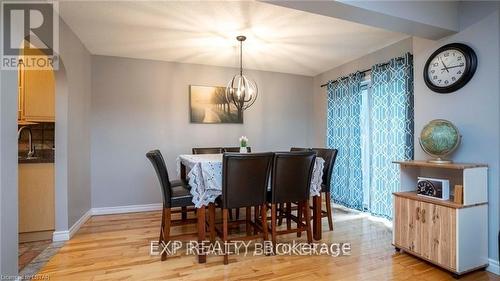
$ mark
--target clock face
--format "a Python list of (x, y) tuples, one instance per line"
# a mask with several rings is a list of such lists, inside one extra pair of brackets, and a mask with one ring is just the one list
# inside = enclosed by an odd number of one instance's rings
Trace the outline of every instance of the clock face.
[(456, 49), (449, 49), (443, 51), (439, 53), (430, 61), (429, 66), (427, 70), (429, 79), (429, 82), (438, 87), (447, 87), (452, 85), (456, 83), (465, 75), (466, 65), (466, 61), (464, 53)]
[(464, 44), (458, 43), (451, 43), (440, 48), (431, 55), (427, 61), (423, 71), (425, 84), (433, 91), (439, 93), (450, 93), (456, 91), (466, 85), (474, 75), (477, 65), (477, 57), (473, 49)]

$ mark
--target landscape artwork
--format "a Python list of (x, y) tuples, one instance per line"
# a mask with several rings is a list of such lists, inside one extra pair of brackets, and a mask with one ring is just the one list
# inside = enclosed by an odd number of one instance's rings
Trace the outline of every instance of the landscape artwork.
[(215, 124), (224, 123), (243, 123), (243, 112), (238, 110), (234, 104), (228, 103), (225, 97), (225, 87), (215, 86), (202, 86), (190, 85), (190, 119), (191, 123)]

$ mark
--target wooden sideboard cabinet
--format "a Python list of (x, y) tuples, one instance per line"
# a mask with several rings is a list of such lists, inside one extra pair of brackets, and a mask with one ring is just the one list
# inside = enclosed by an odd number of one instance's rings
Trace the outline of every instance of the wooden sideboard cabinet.
[[(393, 245), (398, 249), (426, 260), (451, 272), (455, 275), (460, 275), (477, 269), (484, 268), (488, 265), (488, 219), (487, 196), (487, 165), (473, 164), (434, 164), (421, 161), (409, 161), (405, 162), (395, 162), (400, 164), (401, 178), (401, 192), (395, 192), (393, 204), (394, 211), (393, 232)], [(441, 200), (417, 195), (416, 190), (418, 176), (446, 179), (450, 180), (451, 195), (455, 185), (463, 185), (463, 193), (464, 203), (455, 203), (452, 198), (448, 200)]]

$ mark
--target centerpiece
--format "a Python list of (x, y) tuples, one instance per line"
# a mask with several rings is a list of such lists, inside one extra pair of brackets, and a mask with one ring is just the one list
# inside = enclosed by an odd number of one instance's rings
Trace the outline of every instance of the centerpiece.
[(242, 136), (239, 138), (240, 146), (240, 153), (247, 153), (247, 148), (248, 138), (246, 136)]

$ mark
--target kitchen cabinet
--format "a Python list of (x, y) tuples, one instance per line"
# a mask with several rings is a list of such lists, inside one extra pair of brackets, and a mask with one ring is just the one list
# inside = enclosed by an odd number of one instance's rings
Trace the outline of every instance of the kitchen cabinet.
[(19, 236), (21, 242), (51, 239), (55, 227), (54, 175), (54, 163), (31, 163), (27, 164), (19, 164), (18, 181), (19, 188), (18, 192), (19, 202), (18, 208), (19, 214)]
[[(20, 63), (18, 73), (18, 85), (19, 93), (18, 116), (19, 123), (38, 122), (55, 122), (55, 79), (53, 69), (26, 67)], [(44, 54), (40, 51), (35, 51), (42, 55)]]

